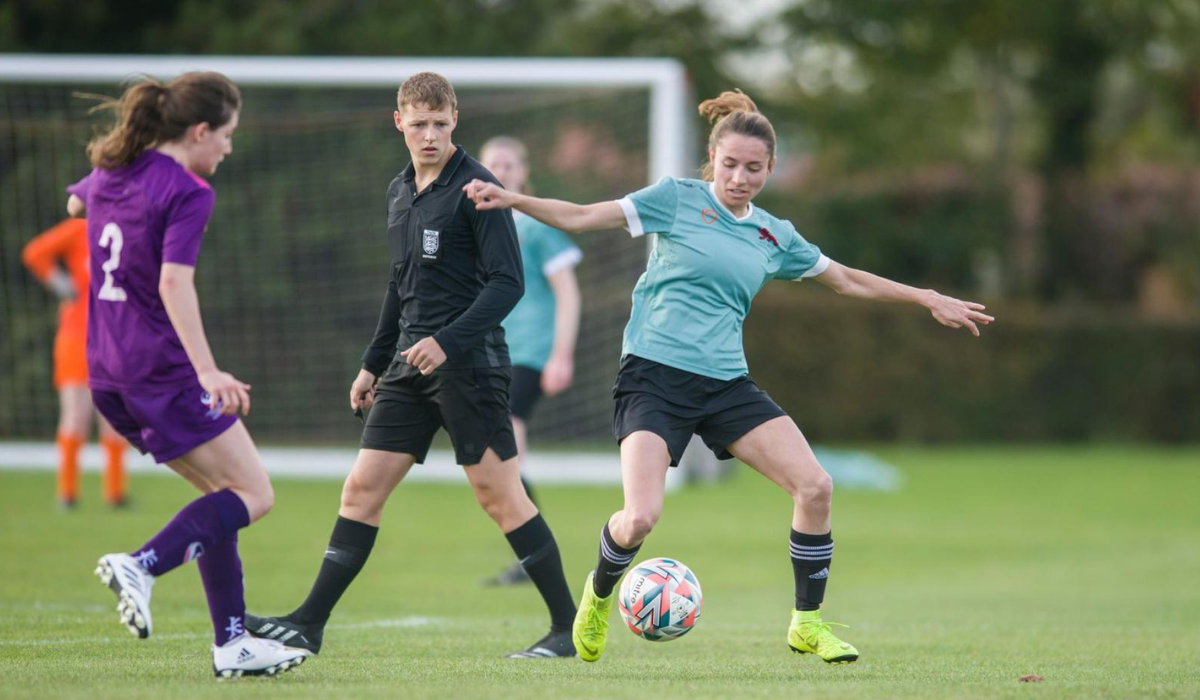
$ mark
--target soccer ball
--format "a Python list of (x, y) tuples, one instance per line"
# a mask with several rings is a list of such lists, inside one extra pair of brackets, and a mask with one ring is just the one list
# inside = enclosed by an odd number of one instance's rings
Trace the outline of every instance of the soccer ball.
[(628, 628), (635, 634), (649, 641), (668, 641), (682, 636), (691, 630), (700, 617), (702, 594), (697, 578), (689, 568), (681, 562), (667, 558), (655, 558), (637, 564), (625, 576), (620, 588), (619, 610)]

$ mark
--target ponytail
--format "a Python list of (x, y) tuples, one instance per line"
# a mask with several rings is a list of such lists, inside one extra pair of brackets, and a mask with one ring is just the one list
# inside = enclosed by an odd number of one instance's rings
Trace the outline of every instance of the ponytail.
[(143, 151), (157, 142), (163, 125), (162, 104), (168, 92), (167, 86), (151, 77), (127, 88), (120, 98), (106, 100), (92, 109), (92, 113), (104, 110), (112, 110), (116, 113), (117, 123), (107, 134), (98, 134), (88, 145), (87, 154), (93, 166), (110, 169), (128, 165)]
[(90, 111), (113, 110), (116, 114), (116, 124), (106, 133), (97, 134), (88, 145), (87, 154), (93, 166), (106, 169), (118, 168), (129, 164), (148, 148), (181, 138), (191, 126), (206, 122), (214, 130), (227, 123), (241, 106), (241, 95), (236, 85), (223, 75), (213, 72), (187, 72), (166, 83), (147, 76), (127, 88), (119, 98), (105, 100)]

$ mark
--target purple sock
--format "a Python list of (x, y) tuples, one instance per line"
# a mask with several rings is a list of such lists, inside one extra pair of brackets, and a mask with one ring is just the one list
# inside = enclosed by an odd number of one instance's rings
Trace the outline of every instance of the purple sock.
[(180, 510), (168, 524), (132, 555), (151, 575), (160, 576), (188, 561), (195, 559), (218, 543), (249, 524), (249, 514), (241, 498), (227, 488), (198, 498)]
[(206, 595), (215, 635), (214, 644), (221, 646), (244, 632), (244, 615), (245, 611), (243, 575), (241, 563), (237, 548), (237, 532), (217, 542), (197, 559), (197, 564)]

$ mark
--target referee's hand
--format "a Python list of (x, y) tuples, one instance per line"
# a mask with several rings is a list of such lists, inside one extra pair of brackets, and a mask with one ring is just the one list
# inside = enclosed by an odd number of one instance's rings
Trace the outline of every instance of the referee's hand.
[(424, 375), (429, 375), (439, 366), (445, 362), (447, 358), (444, 351), (434, 338), (430, 336), (419, 341), (408, 349), (399, 353), (408, 363), (416, 368)]
[(374, 398), (374, 389), (377, 377), (365, 369), (361, 369), (359, 374), (354, 381), (350, 390), (350, 403), (352, 410), (357, 411), (368, 408), (372, 405)]

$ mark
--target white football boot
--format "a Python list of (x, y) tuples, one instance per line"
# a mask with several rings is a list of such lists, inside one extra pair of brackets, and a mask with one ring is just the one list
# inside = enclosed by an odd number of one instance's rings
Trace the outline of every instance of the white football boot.
[(134, 557), (124, 553), (105, 554), (99, 560), (94, 574), (117, 595), (117, 610), (120, 615), (120, 621), (131, 633), (142, 639), (150, 637), (152, 626), (150, 607), (151, 590), (156, 578), (143, 568)]
[(214, 675), (219, 678), (231, 678), (262, 675), (272, 676), (289, 670), (299, 665), (312, 653), (307, 650), (285, 646), (276, 640), (257, 638), (244, 633), (221, 646), (213, 646), (212, 650)]

